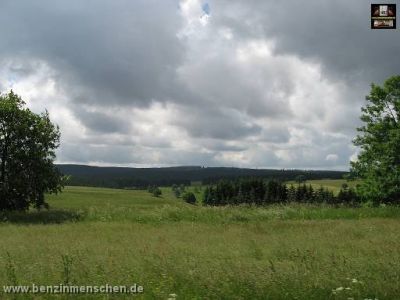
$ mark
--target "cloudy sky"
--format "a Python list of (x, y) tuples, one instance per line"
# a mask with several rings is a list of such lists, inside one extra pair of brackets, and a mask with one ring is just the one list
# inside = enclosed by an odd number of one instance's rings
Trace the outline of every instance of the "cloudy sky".
[(360, 108), (372, 82), (381, 83), (386, 77), (400, 73), (400, 30), (370, 30), (370, 2), (363, 0), (280, 0), (157, 0), (1, 0), (0, 8), (0, 90), (5, 92), (11, 89), (20, 94), (34, 112), (49, 109), (52, 120), (61, 127), (62, 141), (56, 162), (98, 165), (141, 166), (202, 165), (271, 168), (347, 169), (350, 159), (354, 158), (357, 150), (351, 143), (359, 122)]

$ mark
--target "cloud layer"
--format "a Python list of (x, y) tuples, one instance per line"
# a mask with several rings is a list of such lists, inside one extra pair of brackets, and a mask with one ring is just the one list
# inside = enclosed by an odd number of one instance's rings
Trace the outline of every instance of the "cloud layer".
[(399, 30), (369, 30), (369, 4), (364, 1), (295, 1), (227, 0), (209, 1), (193, 0), (83, 1), (73, 0), (63, 3), (49, 0), (31, 1), (3, 0), (0, 5), (0, 88), (4, 91), (12, 88), (24, 98), (31, 109), (38, 112), (47, 108), (54, 122), (61, 126), (62, 144), (58, 152), (58, 162), (137, 166), (197, 165), (284, 168), (346, 169), (356, 150), (351, 144), (363, 100), (371, 82), (381, 82), (387, 77), (400, 71), (400, 62), (396, 57), (400, 53)]

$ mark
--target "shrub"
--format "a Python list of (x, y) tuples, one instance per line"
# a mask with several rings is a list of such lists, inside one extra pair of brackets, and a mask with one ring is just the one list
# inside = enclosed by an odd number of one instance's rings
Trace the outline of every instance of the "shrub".
[(196, 198), (194, 194), (195, 193), (189, 192), (185, 192), (187, 193), (183, 194), (183, 197), (182, 197), (184, 201), (190, 204), (195, 204), (196, 202)]
[(162, 193), (161, 189), (157, 188), (159, 187), (153, 186), (149, 186), (148, 188), (148, 192), (152, 194), (153, 196), (158, 197), (162, 195)]
[(160, 190), (157, 186), (154, 190), (153, 188), (153, 193), (152, 191), (153, 196), (158, 197), (162, 195), (162, 193), (161, 188)]
[(176, 198), (180, 198), (183, 193), (185, 192), (185, 187), (186, 186), (182, 185), (179, 186), (175, 184), (173, 185), (172, 186), (172, 190)]

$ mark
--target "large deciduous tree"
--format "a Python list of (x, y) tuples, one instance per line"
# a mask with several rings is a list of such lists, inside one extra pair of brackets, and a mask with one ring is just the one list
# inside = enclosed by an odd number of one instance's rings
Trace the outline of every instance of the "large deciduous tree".
[(56, 193), (61, 191), (63, 178), (57, 168), (53, 163), (55, 158), (55, 150), (59, 145), (60, 133), (58, 127), (52, 124), (47, 111), (41, 114), (36, 114), (25, 107), (25, 104), (20, 97), (11, 91), (7, 94), (0, 95), (0, 210), (26, 210), (32, 206), (38, 208), (47, 207), (44, 197), (44, 193)]
[(362, 179), (358, 192), (366, 201), (371, 201), (376, 204), (383, 203), (400, 203), (400, 76), (394, 76), (387, 79), (382, 86), (372, 84), (370, 94), (366, 97), (367, 105), (362, 108), (362, 114), (361, 119), (364, 123), (362, 127), (358, 128), (359, 134), (354, 141), (355, 145), (360, 147), (360, 152), (357, 161), (351, 163), (353, 175)]

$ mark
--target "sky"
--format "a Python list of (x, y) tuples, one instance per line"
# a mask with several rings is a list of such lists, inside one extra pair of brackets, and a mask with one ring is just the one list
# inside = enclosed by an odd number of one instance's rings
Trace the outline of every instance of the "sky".
[(352, 144), (361, 111), (372, 82), (381, 84), (387, 77), (400, 74), (400, 30), (370, 30), (370, 2), (363, 0), (279, 0), (205, 0), (73, 0), (65, 1), (43, 0), (1, 0), (0, 8), (0, 91), (6, 92), (12, 89), (24, 99), (30, 109), (38, 113), (47, 109), (53, 122), (59, 125), (62, 136), (60, 147), (57, 151), (57, 163), (142, 167), (188, 165), (291, 169), (295, 168), (345, 170), (349, 168), (349, 161), (357, 158), (357, 149)]

